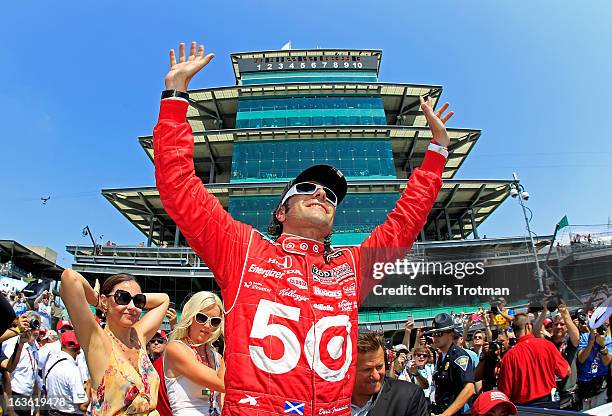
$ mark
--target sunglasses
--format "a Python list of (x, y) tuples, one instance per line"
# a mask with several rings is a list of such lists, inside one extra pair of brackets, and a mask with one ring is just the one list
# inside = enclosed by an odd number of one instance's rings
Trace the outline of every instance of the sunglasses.
[(107, 295), (113, 297), (115, 301), (118, 305), (128, 305), (132, 300), (135, 307), (140, 309), (144, 309), (146, 302), (146, 295), (142, 294), (137, 294), (133, 296), (128, 292), (123, 290), (118, 289), (112, 294)]
[(474, 336), (473, 339), (476, 340), (480, 340), (484, 338), (481, 336)]
[(427, 358), (430, 356), (427, 354), (417, 353), (419, 354), (415, 354), (416, 357), (423, 358)]
[(451, 333), (449, 332), (435, 332), (431, 335), (435, 338), (441, 337), (448, 333)]
[(72, 331), (73, 329), (74, 328), (69, 326), (65, 326), (58, 330), (59, 333), (63, 333), (67, 331)]
[(155, 338), (151, 340), (150, 339), (149, 344), (161, 344), (161, 345), (165, 344), (165, 341), (163, 339), (159, 338)]
[(215, 328), (219, 327), (222, 322), (222, 318), (220, 317), (208, 317), (206, 314), (199, 312), (195, 315), (195, 319), (197, 323), (201, 324), (205, 324), (209, 321), (211, 327)]
[(294, 195), (311, 195), (315, 193), (318, 189), (322, 189), (326, 194), (326, 199), (332, 206), (337, 207), (338, 199), (335, 193), (329, 188), (316, 183), (308, 182), (302, 182), (294, 185), (289, 189), (281, 201), (280, 206), (289, 198)]

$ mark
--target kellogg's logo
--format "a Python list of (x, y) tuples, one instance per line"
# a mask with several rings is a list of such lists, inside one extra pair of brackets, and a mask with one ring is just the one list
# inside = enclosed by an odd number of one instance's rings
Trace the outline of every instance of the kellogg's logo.
[(306, 290), (308, 287), (307, 282), (303, 279), (299, 277), (292, 277), (288, 279), (287, 278), (288, 284), (289, 283), (296, 287), (300, 289)]
[(307, 301), (310, 299), (306, 296), (304, 296), (297, 293), (295, 289), (290, 289), (284, 288), (279, 291), (279, 296), (288, 297), (292, 298), (296, 301), (301, 302)]

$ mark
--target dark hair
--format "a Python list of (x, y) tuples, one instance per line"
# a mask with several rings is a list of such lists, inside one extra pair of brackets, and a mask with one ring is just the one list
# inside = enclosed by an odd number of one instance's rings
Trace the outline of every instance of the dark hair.
[[(276, 241), (281, 235), (283, 231), (283, 225), (276, 217), (277, 213), (280, 208), (285, 208), (285, 213), (289, 212), (289, 198), (281, 205), (276, 208), (272, 213), (272, 217), (270, 223), (268, 227), (267, 232), (272, 239)], [(331, 244), (331, 236), (334, 232), (330, 232), (324, 239), (324, 255), (326, 256), (332, 252)]]
[(139, 284), (134, 275), (125, 273), (121, 273), (112, 276), (105, 280), (100, 289), (100, 294), (106, 295), (110, 294), (115, 286), (121, 283), (126, 282), (133, 281)]
[(516, 334), (520, 334), (518, 333), (524, 334), (525, 332), (525, 326), (530, 323), (530, 320), (527, 314), (523, 313), (518, 313), (520, 314), (516, 314), (512, 323), (513, 332)]
[(376, 352), (381, 348), (384, 350), (385, 343), (383, 337), (374, 332), (367, 332), (358, 334), (357, 341), (357, 347), (358, 353), (363, 353)]

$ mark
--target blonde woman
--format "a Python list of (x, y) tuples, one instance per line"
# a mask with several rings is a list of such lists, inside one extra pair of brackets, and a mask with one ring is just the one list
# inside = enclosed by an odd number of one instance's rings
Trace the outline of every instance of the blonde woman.
[(164, 373), (168, 399), (173, 415), (184, 416), (211, 415), (217, 415), (221, 414), (222, 400), (221, 393), (225, 392), (224, 381), (225, 364), (222, 357), (212, 345), (224, 332), (223, 305), (218, 296), (210, 292), (202, 291), (193, 295), (183, 307), (181, 319), (174, 328), (164, 355)]
[[(150, 415), (157, 415), (156, 407), (158, 394), (159, 378), (146, 353), (147, 342), (153, 337), (161, 324), (169, 304), (169, 296), (164, 293), (142, 293), (141, 288), (134, 276), (127, 274), (120, 274), (109, 277), (98, 291), (93, 288), (81, 274), (67, 268), (62, 274), (61, 298), (65, 304), (79, 342), (85, 354), (92, 383), (92, 415), (125, 415), (129, 414)], [(89, 305), (103, 309), (106, 315), (106, 325), (104, 329), (99, 326)], [(143, 309), (148, 311), (141, 317)]]

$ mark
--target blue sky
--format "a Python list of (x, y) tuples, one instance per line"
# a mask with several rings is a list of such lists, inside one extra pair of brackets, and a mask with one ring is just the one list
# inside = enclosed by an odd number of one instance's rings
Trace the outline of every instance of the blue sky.
[[(612, 60), (611, 4), (607, 1), (567, 1), (507, 2), (495, 1), (379, 2), (312, 0), (302, 1), (212, 2), (195, 1), (167, 2), (5, 2), (2, 7), (3, 23), (0, 27), (0, 164), (3, 174), (0, 208), (0, 238), (14, 239), (25, 244), (49, 246), (59, 252), (58, 263), (68, 266), (73, 258), (63, 250), (66, 244), (87, 243), (80, 230), (88, 224), (96, 235), (124, 244), (135, 244), (146, 239), (99, 194), (102, 188), (154, 185), (154, 168), (140, 147), (136, 137), (150, 133), (157, 117), (158, 100), (167, 68), (167, 51), (181, 41), (200, 40), (218, 57), (192, 83), (192, 87), (230, 86), (234, 83), (229, 57), (232, 52), (276, 49), (291, 39), (294, 48), (375, 48), (383, 50), (380, 81), (443, 84), (443, 100), (449, 101), (456, 112), (450, 126), (483, 129), (483, 136), (456, 178), (510, 178), (515, 170), (532, 196), (528, 204), (534, 212), (533, 228), (537, 234), (548, 234), (565, 213), (572, 224), (602, 224), (612, 215), (612, 143), (609, 132)], [(508, 200), (479, 230), (488, 236), (523, 235), (522, 213), (516, 201)], [(51, 200), (43, 207), (39, 197), (51, 195)]]

